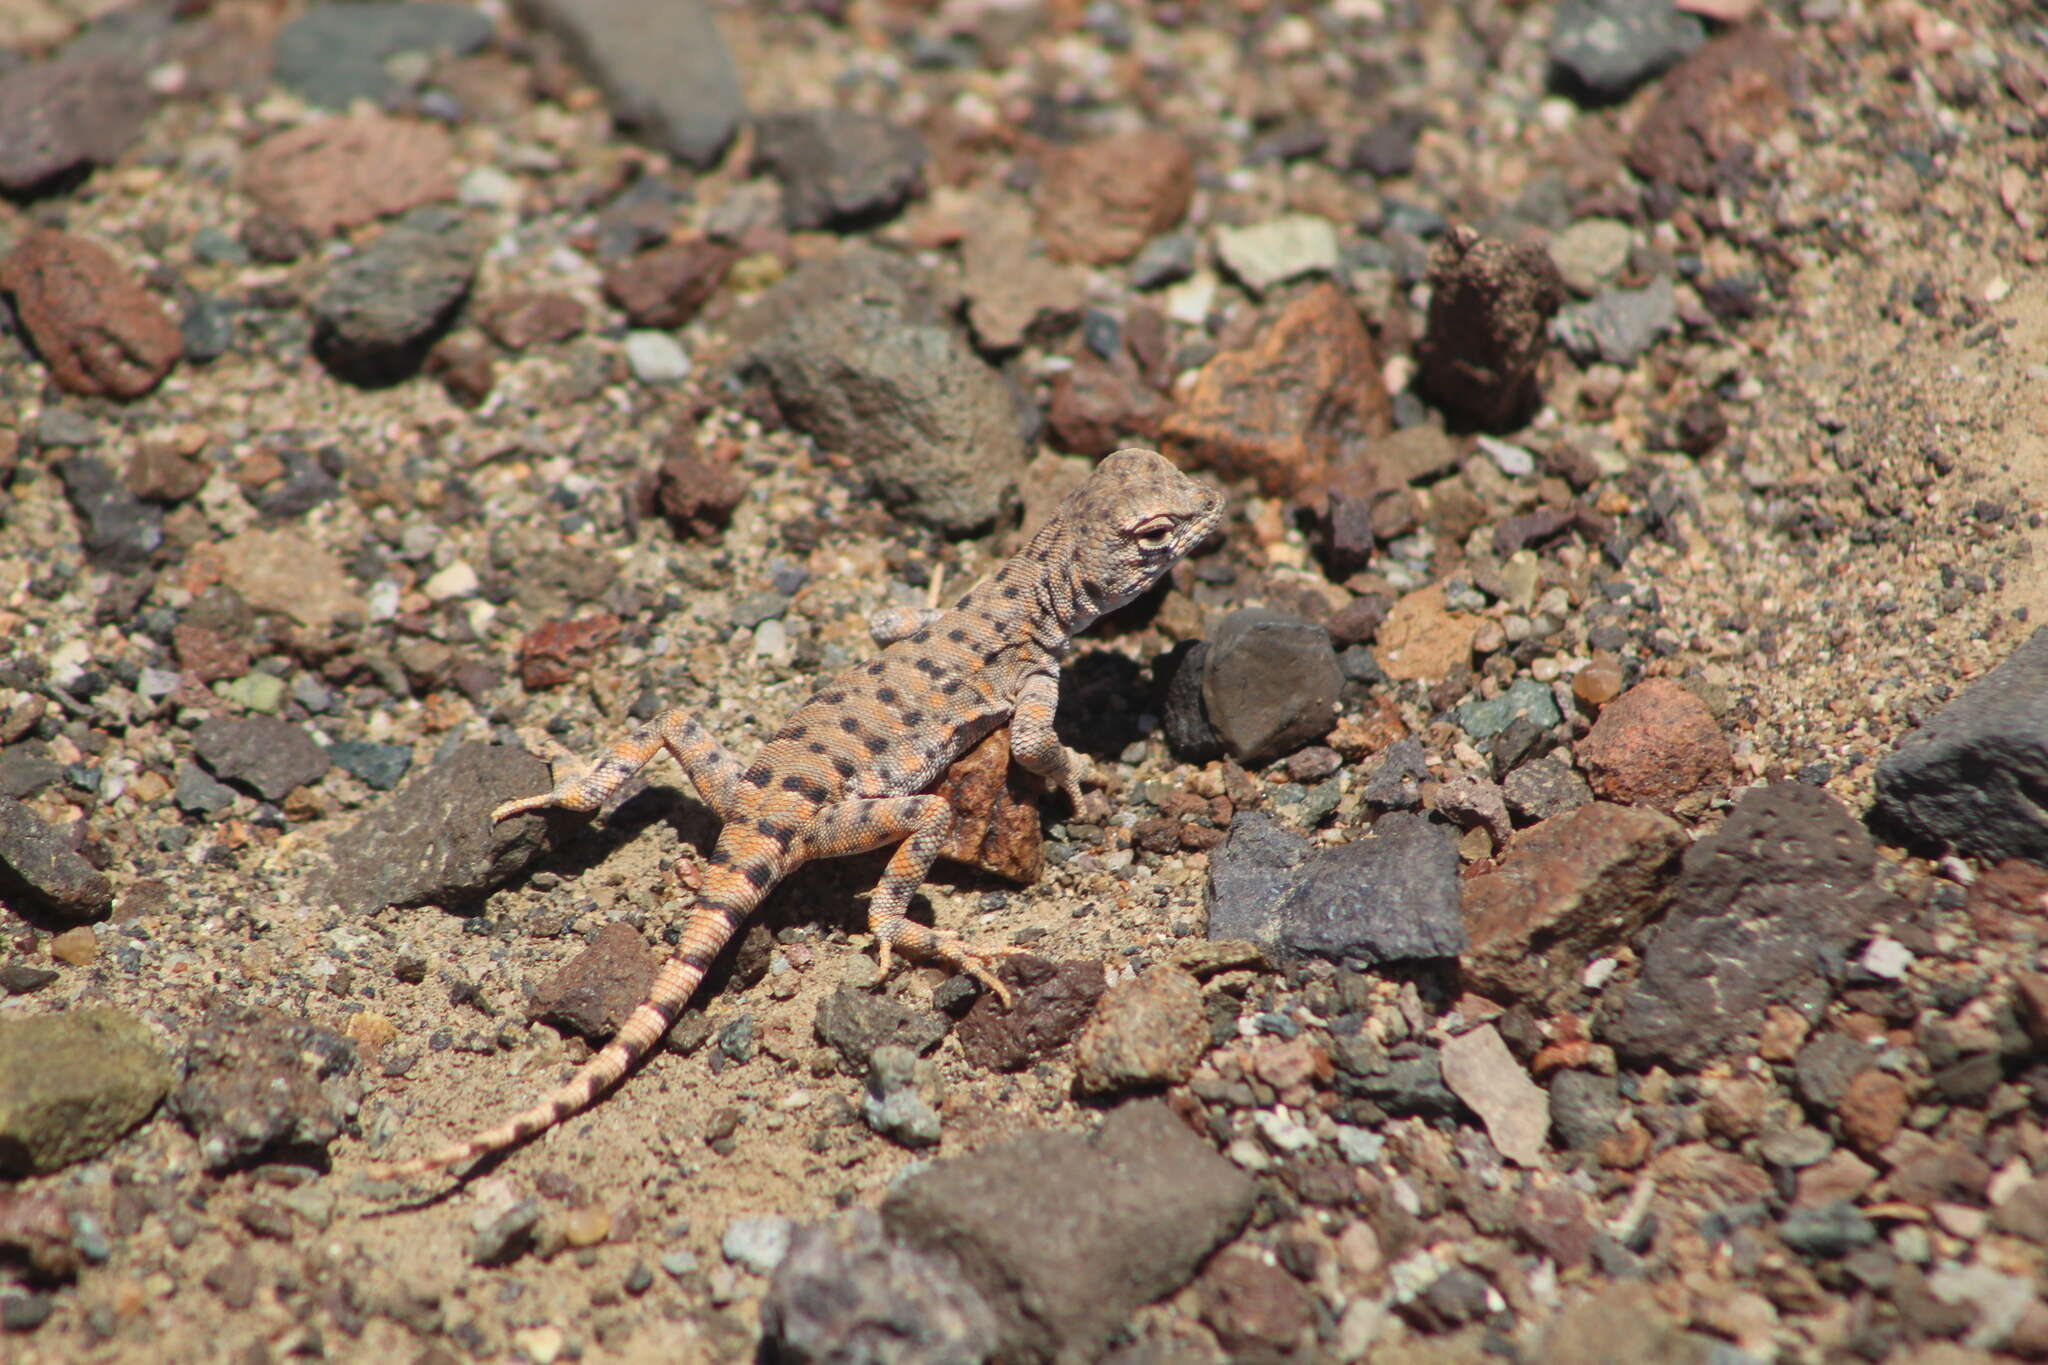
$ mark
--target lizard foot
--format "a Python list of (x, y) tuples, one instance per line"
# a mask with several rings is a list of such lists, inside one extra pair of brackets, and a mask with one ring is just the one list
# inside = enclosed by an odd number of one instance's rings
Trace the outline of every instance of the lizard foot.
[[(927, 939), (916, 946), (915, 956), (953, 967), (970, 975), (996, 996), (1006, 1010), (1014, 1006), (1014, 997), (1010, 988), (995, 975), (994, 968), (1002, 958), (1023, 955), (1028, 950), (1015, 947), (986, 947), (971, 945), (956, 932), (944, 930), (929, 930)], [(893, 944), (888, 937), (878, 937), (877, 983), (886, 978), (891, 966)]]

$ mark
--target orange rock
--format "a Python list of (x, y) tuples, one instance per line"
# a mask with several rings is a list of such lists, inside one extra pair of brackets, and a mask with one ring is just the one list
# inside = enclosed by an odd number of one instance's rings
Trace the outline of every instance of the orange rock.
[(955, 810), (954, 828), (938, 856), (1024, 884), (1034, 883), (1042, 872), (1042, 831), (1033, 779), (1010, 763), (1009, 732), (1006, 727), (991, 734), (953, 764), (935, 790)]
[(1379, 629), (1373, 655), (1390, 680), (1442, 681), (1456, 666), (1470, 663), (1477, 620), (1468, 614), (1447, 611), (1443, 589), (1434, 585), (1409, 593), (1395, 603)]
[(311, 234), (322, 236), (425, 204), (454, 198), (453, 142), (439, 125), (370, 115), (326, 119), (276, 134), (253, 149), (243, 175), (245, 191), (272, 215)]
[(30, 231), (0, 261), (0, 292), (12, 295), (16, 313), (59, 387), (76, 394), (131, 399), (150, 392), (182, 355), (182, 334), (155, 296), (109, 252), (95, 243), (50, 228)]
[(1187, 146), (1178, 136), (1164, 131), (1150, 130), (1118, 135), (1052, 151), (1037, 197), (1037, 229), (1055, 258), (1103, 266), (1134, 256), (1153, 236), (1171, 229), (1186, 214), (1194, 188), (1193, 161)]
[(1694, 792), (1725, 784), (1731, 779), (1733, 758), (1727, 741), (1708, 707), (1676, 681), (1651, 677), (1606, 706), (1592, 729), (1574, 750), (1593, 790), (1602, 799), (1667, 809)]

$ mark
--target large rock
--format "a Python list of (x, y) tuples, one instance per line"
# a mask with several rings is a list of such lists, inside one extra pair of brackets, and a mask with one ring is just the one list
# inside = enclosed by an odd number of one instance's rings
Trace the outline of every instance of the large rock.
[(279, 31), (273, 47), (273, 76), (276, 82), (317, 106), (342, 110), (359, 98), (379, 104), (399, 91), (385, 67), (392, 57), (410, 52), (464, 55), (481, 48), (493, 29), (488, 15), (467, 4), (423, 0), (417, 3), (327, 4), (312, 7)]
[(18, 320), (59, 387), (79, 395), (132, 399), (152, 391), (179, 358), (184, 347), (180, 329), (138, 277), (102, 246), (54, 229), (40, 228), (26, 233), (0, 260), (0, 292), (11, 296)]
[(1972, 684), (1878, 765), (1870, 823), (1883, 837), (1917, 848), (1951, 848), (1992, 862), (2012, 857), (2048, 865), (2048, 627), (2038, 630), (1998, 666)]
[(1301, 618), (1263, 608), (1245, 608), (1228, 613), (1209, 635), (1202, 654), (1201, 697), (1203, 711), (1227, 753), (1246, 766), (1264, 763), (1326, 736), (1334, 724), (1337, 699), (1343, 683), (1327, 629)]
[(1761, 1026), (1766, 1007), (1782, 1003), (1813, 1017), (1828, 998), (1828, 967), (1874, 922), (1890, 921), (1904, 912), (1898, 902), (1871, 879), (1878, 858), (1866, 832), (1826, 792), (1802, 784), (1784, 783), (1746, 792), (1720, 829), (1687, 850), (1667, 920), (1645, 953), (1642, 973), (1620, 1012), (1604, 1029), (1606, 1039), (1628, 1058), (1686, 1068), (1698, 1066)]
[(1432, 290), (1426, 331), (1419, 348), (1418, 391), (1458, 424), (1496, 432), (1512, 431), (1522, 425), (1542, 403), (1541, 372), (1549, 322), (1565, 299), (1564, 281), (1541, 245), (1494, 241), (1462, 227), (1447, 234), (1431, 254), (1428, 277)]
[(797, 111), (764, 117), (756, 123), (755, 168), (773, 174), (783, 187), (783, 223), (792, 230), (852, 229), (876, 224), (896, 215), (916, 187), (926, 157), (922, 138), (913, 130), (872, 115), (837, 109)]
[(1458, 856), (1449, 832), (1420, 816), (1394, 811), (1379, 817), (1370, 837), (1333, 847), (1318, 847), (1261, 812), (1250, 812), (1233, 819), (1228, 840), (1211, 854), (1207, 902), (1210, 939), (1255, 941), (1281, 961), (1313, 957), (1368, 966), (1391, 961), (1454, 957), (1467, 943), (1459, 903)]
[(170, 1108), (194, 1136), (206, 1168), (217, 1172), (243, 1165), (277, 1149), (304, 1155), (323, 1148), (339, 1136), (356, 1111), (361, 1095), (354, 1044), (329, 1030), (261, 1007), (217, 1002), (187, 1041), (182, 1077), (170, 1100)]
[(41, 1174), (100, 1153), (147, 1117), (172, 1083), (171, 1065), (147, 1028), (132, 1016), (108, 1009), (88, 1009), (35, 1017), (0, 1019), (0, 1175)]
[(1239, 1231), (1251, 1215), (1255, 1193), (1251, 1178), (1216, 1155), (1159, 1101), (1144, 1101), (1114, 1110), (1093, 1140), (1062, 1132), (1032, 1132), (956, 1160), (940, 1162), (899, 1182), (883, 1201), (883, 1221), (900, 1241), (956, 1270), (976, 1288), (997, 1319), (999, 1359), (1022, 1361), (1089, 1361), (1135, 1309), (1184, 1287), (1213, 1250)]
[(413, 209), (361, 252), (341, 262), (330, 273), (312, 302), (314, 352), (335, 375), (364, 386), (388, 386), (417, 372), (433, 344), (449, 328), (465, 300), (484, 245), (483, 239), (458, 213), (437, 207)]
[(22, 64), (0, 75), (0, 190), (16, 196), (37, 193), (90, 167), (111, 163), (129, 146), (151, 108), (154, 99), (145, 80), (125, 62), (111, 56), (86, 55)]
[(714, 19), (713, 7), (702, 0), (521, 0), (520, 8), (530, 21), (555, 33), (606, 97), (615, 123), (699, 169), (713, 166), (726, 150), (746, 113), (739, 78)]
[(869, 248), (857, 248), (803, 268), (763, 300), (738, 330), (755, 336), (742, 365), (766, 380), (787, 422), (814, 438), (827, 453), (848, 457), (865, 470), (885, 500), (903, 513), (950, 535), (976, 534), (1015, 512), (1017, 483), (1029, 454), (1015, 398), (1001, 375), (982, 362), (944, 313), (921, 271), (914, 264)]

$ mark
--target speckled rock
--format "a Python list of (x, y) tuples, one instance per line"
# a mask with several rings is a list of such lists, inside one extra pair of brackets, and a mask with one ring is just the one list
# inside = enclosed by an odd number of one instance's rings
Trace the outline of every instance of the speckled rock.
[(341, 110), (358, 98), (380, 103), (397, 91), (385, 64), (402, 52), (444, 52), (460, 56), (480, 48), (491, 36), (489, 16), (469, 5), (421, 0), (406, 3), (316, 5), (280, 29), (273, 47), (275, 80), (314, 105)]
[(80, 1009), (47, 1015), (0, 1018), (0, 1175), (43, 1174), (100, 1153), (145, 1119), (171, 1086), (172, 1068), (152, 1033), (135, 1017), (110, 1009)]
[(1541, 403), (1541, 371), (1550, 320), (1565, 299), (1563, 282), (1545, 249), (1533, 243), (1507, 244), (1462, 228), (1450, 231), (1432, 252), (1428, 270), (1432, 291), (1426, 331), (1419, 348), (1418, 391), (1456, 421), (1490, 431), (1505, 432), (1518, 428)]
[(0, 899), (14, 900), (20, 909), (41, 911), (67, 923), (103, 919), (113, 907), (113, 889), (109, 880), (76, 851), (70, 839), (11, 796), (0, 796)]
[(937, 1262), (888, 1239), (876, 1212), (861, 1207), (822, 1223), (798, 1229), (773, 1275), (760, 1312), (764, 1347), (777, 1360), (792, 1365), (849, 1365), (856, 1361), (882, 1365), (982, 1365), (997, 1347), (994, 1317), (973, 1287)]
[(146, 83), (125, 62), (102, 56), (84, 56), (22, 63), (0, 76), (0, 191), (25, 196), (90, 167), (111, 163), (130, 145), (155, 101)]
[(1161, 966), (1107, 989), (1075, 1043), (1076, 1085), (1082, 1092), (1099, 1094), (1185, 1082), (1209, 1045), (1210, 1035), (1199, 985), (1192, 976), (1176, 968)]
[(837, 1050), (850, 1074), (865, 1073), (875, 1048), (890, 1045), (907, 1047), (915, 1053), (928, 1053), (943, 1040), (950, 1026), (945, 1016), (933, 1010), (920, 1010), (869, 991), (847, 985), (820, 1000), (812, 1026), (819, 1041)]
[(412, 210), (361, 252), (334, 266), (312, 302), (314, 354), (337, 376), (368, 387), (386, 386), (417, 372), (434, 344), (452, 322), (467, 295), (483, 245), (480, 236), (454, 211), (430, 207)]
[(193, 733), (193, 747), (199, 758), (217, 778), (253, 791), (267, 801), (278, 802), (293, 790), (318, 781), (332, 765), (326, 753), (301, 726), (274, 717), (254, 716), (243, 719), (214, 718), (204, 723)]
[(1086, 1022), (1106, 986), (1103, 964), (1098, 961), (1054, 962), (1028, 955), (1004, 958), (997, 968), (997, 976), (1014, 989), (1014, 1004), (1006, 1009), (988, 993), (979, 998), (956, 1028), (964, 1057), (975, 1067), (1000, 1071), (1018, 1071), (1069, 1042)]
[(218, 1002), (186, 1041), (182, 1077), (171, 1096), (170, 1108), (198, 1141), (202, 1161), (211, 1171), (233, 1169), (279, 1149), (325, 1149), (354, 1117), (361, 1095), (355, 1044), (327, 1030), (265, 1008)]

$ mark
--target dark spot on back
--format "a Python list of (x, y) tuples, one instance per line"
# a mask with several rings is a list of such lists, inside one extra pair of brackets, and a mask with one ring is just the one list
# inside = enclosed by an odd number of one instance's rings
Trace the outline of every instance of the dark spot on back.
[(954, 627), (947, 632), (947, 639), (956, 644), (964, 644), (968, 638), (967, 630), (960, 627)]
[(765, 786), (771, 775), (771, 770), (765, 762), (757, 762), (743, 774), (742, 781), (750, 786), (757, 787)]
[(800, 773), (785, 775), (779, 783), (782, 790), (802, 795), (813, 801), (823, 801), (828, 793), (824, 785), (815, 779)]
[(822, 755), (828, 752), (828, 745), (821, 741), (813, 740), (807, 743), (806, 747), (809, 752), (815, 755)]
[(887, 751), (892, 746), (888, 738), (878, 735), (871, 735), (864, 738), (863, 744), (872, 755), (879, 755)]
[(922, 644), (927, 643), (931, 637), (931, 632), (929, 628), (921, 628), (908, 637), (911, 643)]
[(838, 776), (845, 780), (850, 780), (856, 776), (858, 770), (856, 765), (848, 758), (842, 755), (835, 757), (831, 760), (834, 769)]
[(802, 740), (808, 732), (808, 728), (806, 724), (799, 722), (793, 722), (785, 727), (783, 737), (792, 740)]
[(841, 717), (838, 723), (841, 730), (849, 735), (856, 734), (861, 730), (861, 724), (857, 717), (850, 714)]
[(877, 659), (866, 665), (864, 669), (865, 673), (871, 676), (878, 676), (885, 672), (887, 665), (883, 660)]
[(900, 719), (905, 727), (914, 730), (921, 728), (926, 719), (925, 712), (918, 710), (911, 710), (903, 713)]
[(767, 862), (751, 863), (742, 870), (742, 874), (756, 890), (764, 890), (773, 883), (775, 876), (775, 868)]
[(843, 703), (847, 697), (844, 690), (835, 688), (819, 694), (817, 699), (830, 706), (837, 706)]

